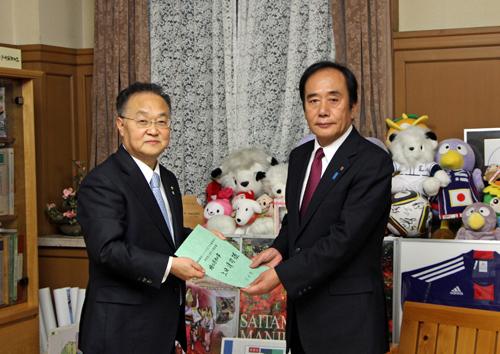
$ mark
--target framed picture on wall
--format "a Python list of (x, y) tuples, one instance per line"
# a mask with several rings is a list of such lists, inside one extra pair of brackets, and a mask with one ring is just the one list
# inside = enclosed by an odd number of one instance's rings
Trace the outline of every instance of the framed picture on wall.
[(500, 164), (500, 128), (475, 128), (473, 129), (464, 129), (464, 141), (471, 145), (476, 155), (476, 163), (480, 166), (488, 166), (494, 164)]

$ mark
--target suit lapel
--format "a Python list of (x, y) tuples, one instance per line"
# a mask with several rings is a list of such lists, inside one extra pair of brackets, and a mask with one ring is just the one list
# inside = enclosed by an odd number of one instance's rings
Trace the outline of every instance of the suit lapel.
[(173, 244), (171, 236), (160, 209), (148, 183), (141, 171), (127, 151), (121, 145), (116, 155), (126, 175), (126, 180), (129, 185), (132, 192), (136, 194), (137, 200), (141, 203), (156, 226), (170, 245), (175, 248)]
[(293, 208), (287, 212), (290, 213), (291, 220), (300, 220), (300, 199), (303, 185), (310, 157), (314, 148), (314, 141), (307, 143), (304, 149), (300, 150), (296, 159), (298, 164), (294, 167), (297, 173), (293, 175), (293, 182), (292, 186), (294, 193), (291, 193), (291, 195), (294, 199), (290, 200), (290, 206)]
[(351, 160), (356, 154), (359, 135), (353, 126), (352, 131), (344, 142), (339, 148), (328, 165), (313, 195), (306, 212), (300, 223), (300, 234), (323, 201), (333, 188), (338, 184), (349, 168), (351, 164)]

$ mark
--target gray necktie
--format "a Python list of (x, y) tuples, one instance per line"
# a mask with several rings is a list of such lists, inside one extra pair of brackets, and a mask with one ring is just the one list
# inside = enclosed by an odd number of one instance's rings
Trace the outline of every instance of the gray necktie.
[(154, 172), (150, 182), (150, 186), (158, 204), (160, 208), (162, 214), (169, 230), (173, 241), (175, 246), (175, 240), (171, 224), (169, 220), (167, 210), (161, 193), (160, 182), (160, 176), (155, 172)]

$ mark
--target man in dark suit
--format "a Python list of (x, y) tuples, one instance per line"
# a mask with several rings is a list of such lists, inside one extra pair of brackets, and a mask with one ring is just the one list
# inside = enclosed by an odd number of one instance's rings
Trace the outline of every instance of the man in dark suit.
[(281, 230), (272, 246), (255, 257), (252, 266), (267, 265), (272, 267), (263, 273), (245, 290), (250, 294), (266, 293), (282, 283), (288, 293), (287, 316), (287, 345), (293, 354), (337, 353), (342, 354), (383, 353), (387, 351), (387, 329), (381, 268), (381, 254), (384, 230), (390, 210), (392, 163), (387, 153), (359, 135), (352, 123), (357, 106), (357, 81), (351, 71), (345, 67), (331, 62), (319, 62), (306, 69), (301, 79), (299, 87), (306, 119), (315, 139), (296, 148), (290, 153), (286, 195), (287, 215), (283, 221)]
[(116, 125), (124, 144), (105, 161), (90, 172), (83, 181), (78, 192), (78, 221), (82, 226), (89, 259), (89, 281), (80, 326), (79, 346), (84, 354), (108, 353), (175, 353), (174, 344), (176, 339), (186, 349), (184, 310), (185, 280), (195, 277), (204, 277), (204, 271), (200, 265), (188, 258), (174, 257), (175, 250), (183, 242), (189, 230), (183, 228), (183, 216), (181, 196), (177, 180), (173, 174), (158, 163), (157, 159), (168, 145), (170, 136), (170, 99), (157, 84), (135, 83), (119, 93), (117, 100), (117, 112)]

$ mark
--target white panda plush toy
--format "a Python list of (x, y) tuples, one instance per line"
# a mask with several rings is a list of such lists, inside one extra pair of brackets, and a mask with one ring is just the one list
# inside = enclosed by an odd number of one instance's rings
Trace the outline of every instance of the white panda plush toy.
[(269, 168), (265, 174), (265, 178), (263, 180), (263, 186), (264, 190), (267, 194), (273, 198), (285, 198), (285, 190), (287, 178), (288, 168), (288, 164), (277, 164)]
[(219, 166), (212, 170), (211, 175), (212, 179), (217, 182), (223, 187), (229, 187), (236, 190), (235, 181), (235, 175), (237, 171), (245, 170), (260, 171), (266, 171), (269, 167), (278, 163), (276, 159), (266, 153), (263, 149), (255, 147), (244, 148), (233, 151), (225, 158), (223, 160)]
[(234, 178), (235, 186), (234, 191), (235, 195), (242, 194), (246, 194), (254, 197), (250, 199), (255, 199), (261, 196), (264, 192), (263, 187), (263, 180), (266, 175), (264, 167), (259, 164), (255, 164), (247, 169), (242, 169), (234, 171)]
[(438, 144), (436, 136), (432, 131), (418, 126), (411, 126), (400, 132), (392, 134), (389, 138), (391, 142), (389, 149), (392, 155), (394, 166), (395, 174), (392, 179), (391, 193), (395, 193), (405, 191), (414, 191), (428, 197), (436, 195), (441, 187), (446, 187), (450, 182), (450, 178), (446, 172), (434, 161), (434, 155)]

